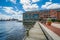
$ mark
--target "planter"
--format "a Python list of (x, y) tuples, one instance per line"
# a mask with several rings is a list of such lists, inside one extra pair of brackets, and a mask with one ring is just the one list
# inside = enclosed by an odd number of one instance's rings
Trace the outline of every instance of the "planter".
[(46, 22), (47, 25), (51, 26), (51, 23), (53, 22)]
[(50, 26), (51, 26), (52, 21), (51, 18), (47, 18), (47, 20), (46, 24)]

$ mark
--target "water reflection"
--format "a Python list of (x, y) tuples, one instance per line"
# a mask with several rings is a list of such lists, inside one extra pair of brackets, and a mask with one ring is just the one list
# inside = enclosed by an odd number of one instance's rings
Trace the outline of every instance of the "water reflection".
[(30, 36), (29, 35), (29, 30), (34, 26), (35, 22), (23, 22), (24, 26), (26, 30), (26, 37)]
[(34, 26), (35, 22), (24, 22), (23, 24), (26, 29), (30, 29)]
[(24, 26), (22, 22), (10, 21), (0, 21), (0, 40), (22, 40), (23, 39), (25, 34), (25, 30)]

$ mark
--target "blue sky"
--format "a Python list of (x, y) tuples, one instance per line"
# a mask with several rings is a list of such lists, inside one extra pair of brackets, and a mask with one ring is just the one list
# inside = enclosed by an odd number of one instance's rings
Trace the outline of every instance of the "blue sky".
[(5, 19), (3, 18), (7, 19), (12, 18), (16, 18), (22, 20), (23, 18), (22, 13), (26, 11), (41, 10), (44, 9), (51, 9), (60, 8), (60, 1), (58, 0), (0, 0), (0, 19)]

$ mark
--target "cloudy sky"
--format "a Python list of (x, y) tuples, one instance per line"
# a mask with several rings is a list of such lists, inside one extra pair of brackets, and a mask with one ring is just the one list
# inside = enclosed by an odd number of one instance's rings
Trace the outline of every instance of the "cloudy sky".
[(40, 10), (44, 9), (42, 10), (47, 9), (51, 9), (60, 8), (60, 1), (58, 0), (0, 0), (0, 19), (4, 19), (15, 18), (22, 20), (23, 18), (22, 13), (23, 15), (23, 12), (27, 11)]

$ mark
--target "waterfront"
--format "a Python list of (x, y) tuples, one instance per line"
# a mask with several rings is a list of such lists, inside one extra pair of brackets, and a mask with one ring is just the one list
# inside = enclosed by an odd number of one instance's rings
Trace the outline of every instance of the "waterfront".
[(25, 28), (23, 24), (23, 22), (11, 21), (0, 21), (0, 40), (23, 40), (23, 39), (25, 35)]

